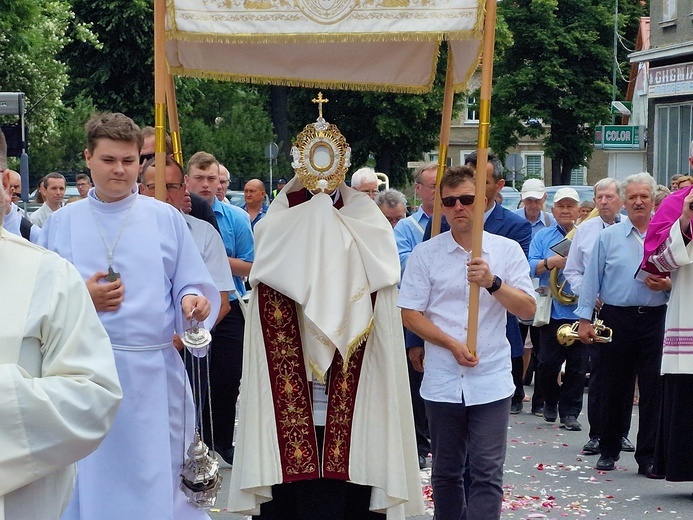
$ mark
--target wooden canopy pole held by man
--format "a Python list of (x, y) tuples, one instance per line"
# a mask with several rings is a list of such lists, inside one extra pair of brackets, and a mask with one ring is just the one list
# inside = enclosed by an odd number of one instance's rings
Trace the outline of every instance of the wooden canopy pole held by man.
[[(483, 215), (485, 206), (482, 202), (485, 196), (486, 174), (488, 155), (490, 124), (490, 116), (496, 19), (496, 0), (486, 0), (486, 14), (484, 22), (482, 61), (482, 70), (479, 112), (478, 150), (477, 155), (475, 196), (472, 244), (472, 258), (481, 257), (482, 253)], [(479, 310), (479, 284), (471, 283), (470, 290), (468, 316), (467, 345), (472, 355), (476, 355), (476, 350)]]
[(452, 48), (448, 46), (445, 84), (438, 152), (438, 166), (437, 171), (435, 195), (433, 216), (431, 226), (431, 236), (435, 236), (440, 233), (441, 224), (442, 218), (441, 213), (442, 209), (441, 204), (440, 185), (443, 174), (447, 164), (447, 154), (449, 143), (450, 130), (454, 97), (453, 87), (454, 69), (454, 64), (452, 54)]
[(166, 103), (168, 114), (169, 125), (172, 142), (173, 157), (181, 166), (183, 165), (182, 142), (181, 143), (180, 127), (177, 108), (176, 90), (173, 76), (167, 72), (166, 87)]
[(166, 0), (154, 0), (154, 60), (155, 68), (154, 72), (155, 80), (155, 157), (156, 161), (155, 176), (155, 196), (158, 200), (165, 201), (167, 196), (165, 181), (165, 171), (166, 149), (165, 143), (166, 127), (166, 92), (167, 70), (165, 52), (165, 30)]

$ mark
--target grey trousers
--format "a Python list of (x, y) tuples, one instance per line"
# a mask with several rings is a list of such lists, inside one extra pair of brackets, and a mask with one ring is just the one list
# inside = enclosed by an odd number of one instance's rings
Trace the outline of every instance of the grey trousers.
[[(431, 437), (433, 463), (431, 479), (435, 506), (435, 520), (489, 520), (500, 519), (503, 492), (502, 488), (503, 466), (505, 459), (511, 397), (481, 405), (467, 406), (463, 403), (452, 403), (425, 401)], [(470, 477), (469, 496), (465, 497), (463, 476), (468, 454)]]

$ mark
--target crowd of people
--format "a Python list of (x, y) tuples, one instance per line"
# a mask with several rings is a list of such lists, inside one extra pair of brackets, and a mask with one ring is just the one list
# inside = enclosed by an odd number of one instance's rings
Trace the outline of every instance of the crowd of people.
[[(489, 153), (483, 197), (475, 193), (477, 154), (468, 155), (463, 166), (447, 167), (437, 183), (437, 163), (425, 163), (414, 172), (414, 188), (422, 204), (409, 215), (407, 198), (396, 189), (381, 190), (374, 169), (357, 169), (347, 187), (342, 169), (322, 185), (300, 170), (269, 197), (261, 179), (246, 182), (242, 208), (226, 200), (230, 172), (209, 152), (196, 152), (184, 167), (173, 159), (169, 140), (165, 157), (165, 204), (156, 200), (154, 129), (141, 129), (124, 114), (102, 113), (88, 120), (85, 158), (90, 174), (76, 176), (79, 195), (64, 203), (65, 177), (51, 172), (38, 183), (41, 207), (27, 218), (17, 205), (22, 178), (8, 168), (1, 133), (0, 270), (5, 304), (0, 402), (0, 510), (9, 519), (209, 518), (181, 490), (180, 471), (196, 434), (232, 468), (229, 509), (264, 519), (402, 519), (422, 512), (419, 470), (430, 464), (436, 520), (500, 518), (508, 420), (531, 402), (530, 413), (580, 433), (585, 381), (589, 377), (585, 455), (599, 455), (595, 469), (613, 471), (623, 451), (633, 452), (642, 476), (693, 481), (692, 457), (680, 435), (693, 435), (688, 410), (693, 402), (693, 324), (682, 302), (693, 283), (691, 233), (693, 198), (691, 177), (677, 176), (666, 189), (645, 172), (595, 183), (593, 204), (583, 203), (573, 187), (557, 189), (550, 212), (546, 210), (547, 189), (539, 178), (524, 182), (519, 209), (508, 210), (496, 201), (504, 185), (501, 161)], [(211, 330), (204, 374), (197, 373), (182, 336), (196, 325)], [(472, 352), (467, 343), (470, 284), (479, 286), (477, 348)], [(483, 205), (482, 255), (472, 258), (474, 205)], [(636, 387), (639, 395), (640, 423), (635, 444), (628, 437)], [(431, 229), (437, 194), (443, 216), (440, 234)], [(205, 381), (194, 396), (189, 382), (197, 376)], [(525, 396), (525, 384), (534, 375), (533, 395)], [(560, 339), (567, 326), (572, 332), (570, 346)], [(612, 332), (606, 343), (602, 323)]]

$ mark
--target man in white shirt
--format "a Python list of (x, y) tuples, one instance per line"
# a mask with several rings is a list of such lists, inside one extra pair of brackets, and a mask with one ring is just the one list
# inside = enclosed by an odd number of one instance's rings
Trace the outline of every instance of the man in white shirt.
[[(221, 321), (230, 310), (229, 293), (235, 293), (234, 283), (223, 242), (220, 235), (211, 224), (188, 214), (191, 208), (189, 193), (186, 188), (183, 168), (171, 157), (167, 155), (166, 160), (165, 178), (167, 194), (166, 202), (180, 211), (192, 235), (196, 246), (219, 292), (221, 303), (220, 309), (215, 321), (215, 325)], [(207, 399), (207, 390), (208, 382), (206, 365), (197, 373), (192, 356), (184, 356), (186, 367), (190, 381), (194, 381), (199, 378), (201, 395), (197, 396), (196, 405), (198, 413), (202, 413)], [(144, 196), (155, 197), (155, 157), (147, 161), (142, 167), (140, 189)], [(173, 340), (173, 344), (179, 352), (183, 352), (184, 347), (179, 335), (175, 334)]]
[[(511, 373), (510, 346), (505, 333), (508, 312), (526, 320), (534, 314), (535, 304), (527, 259), (519, 245), (510, 239), (483, 232), (482, 258), (471, 258), (473, 207), (475, 200), (474, 171), (465, 166), (447, 169), (440, 186), (444, 212), (451, 229), (417, 246), (409, 257), (398, 300), (405, 326), (425, 340), (425, 370), (420, 392), (425, 401), (431, 436), (433, 460), (432, 481), (437, 520), (461, 519), (466, 511), (467, 520), (500, 518), (502, 498), (502, 480), (510, 402), (515, 389)], [(469, 281), (481, 286), (479, 306), (478, 355), (470, 353), (466, 341), (469, 289)], [(468, 454), (471, 479), (469, 497), (465, 498), (462, 475)]]
[[(586, 266), (600, 231), (620, 221), (623, 204), (619, 193), (620, 183), (615, 179), (607, 177), (594, 184), (594, 201), (600, 216), (581, 222), (577, 227), (573, 238), (563, 274), (570, 284), (573, 293), (579, 295)], [(601, 436), (603, 419), (602, 405), (603, 383), (598, 375), (602, 372), (598, 370), (600, 346), (592, 344), (587, 344), (587, 351), (589, 362), (588, 418), (590, 425), (589, 440), (583, 447), (583, 452), (588, 455), (600, 453), (599, 441)], [(636, 449), (628, 438), (632, 408), (632, 399), (630, 405), (623, 409), (623, 424), (622, 451), (632, 452)]]
[(29, 216), (29, 218), (33, 224), (41, 228), (50, 215), (62, 207), (66, 186), (66, 182), (63, 175), (57, 172), (53, 172), (46, 175), (42, 180), (39, 187), (40, 192), (44, 200), (43, 205), (36, 211)]
[[(75, 268), (63, 259), (12, 235), (0, 227), (0, 301), (3, 310), (0, 320), (2, 335), (0, 354), (0, 489), (0, 518), (11, 520), (31, 519), (58, 520), (71, 497), (76, 471), (75, 462), (87, 456), (97, 448), (111, 427), (122, 395), (109, 338), (101, 325), (83, 282)], [(6, 168), (4, 135), (0, 131), (0, 226), (8, 203), (9, 172)]]

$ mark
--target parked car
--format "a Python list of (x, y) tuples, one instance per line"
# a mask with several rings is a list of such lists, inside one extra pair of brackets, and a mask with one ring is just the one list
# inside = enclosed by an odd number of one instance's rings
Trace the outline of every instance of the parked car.
[(521, 200), (521, 196), (520, 192), (516, 189), (510, 186), (504, 186), (501, 190), (501, 194), (503, 198), (502, 206), (509, 210), (513, 210), (518, 208)]
[(244, 192), (239, 190), (227, 190), (226, 196), (230, 203), (239, 207), (243, 206), (245, 202), (244, 196)]

